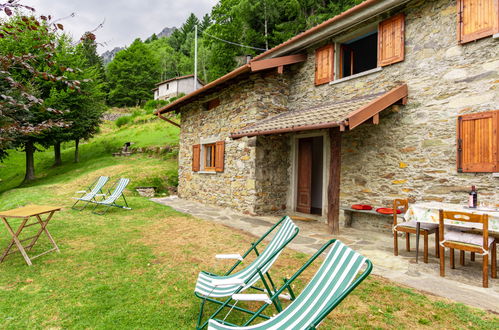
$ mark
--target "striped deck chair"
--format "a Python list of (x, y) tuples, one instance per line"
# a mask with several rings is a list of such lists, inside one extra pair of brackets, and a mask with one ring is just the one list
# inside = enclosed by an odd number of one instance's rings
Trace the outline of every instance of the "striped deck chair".
[[(80, 211), (84, 209), (90, 202), (96, 201), (96, 196), (102, 196), (102, 189), (104, 185), (108, 182), (109, 178), (108, 176), (100, 176), (96, 181), (85, 190), (77, 191), (76, 194), (83, 194), (79, 197), (71, 197), (77, 201), (72, 205), (72, 208)], [(84, 207), (80, 208), (75, 207), (78, 202), (85, 202)]]
[[(123, 192), (126, 187), (130, 181), (129, 179), (125, 178), (120, 178), (108, 191), (108, 195), (104, 196), (103, 200), (93, 202), (96, 204), (93, 210), (93, 213), (101, 215), (105, 214), (111, 207), (117, 207), (130, 210), (131, 208), (129, 207)], [(125, 203), (125, 206), (120, 205), (115, 202), (121, 197), (122, 197)], [(105, 210), (101, 212), (96, 212), (96, 209), (100, 206), (104, 206)], [(112, 193), (111, 192), (111, 188), (115, 187)]]
[[(243, 326), (237, 326), (222, 320), (210, 319), (208, 329), (315, 329), (330, 312), (369, 275), (372, 269), (372, 262), (339, 241), (331, 240), (318, 250), (283, 286), (274, 295), (278, 295), (290, 285), (327, 247), (332, 246), (320, 268), (300, 294), (281, 312), (275, 316), (259, 324), (249, 325), (271, 302), (267, 301)], [(233, 295), (233, 300), (254, 300), (248, 295)], [(367, 265), (365, 271), (357, 276), (363, 265)], [(266, 300), (273, 300), (272, 296)], [(261, 301), (266, 301), (257, 297)]]
[[(201, 272), (198, 277), (195, 289), (195, 295), (202, 299), (196, 328), (201, 329), (207, 326), (208, 321), (202, 323), (204, 306), (207, 301), (219, 305), (218, 309), (208, 318), (214, 318), (225, 307), (232, 308), (253, 314), (252, 312), (231, 304), (231, 296), (236, 293), (242, 292), (250, 287), (263, 292), (276, 292), (277, 289), (269, 273), (270, 268), (284, 248), (289, 242), (295, 238), (299, 231), (299, 229), (288, 216), (285, 216), (257, 241), (248, 250), (243, 256), (237, 255), (217, 255), (218, 258), (226, 259), (231, 258), (237, 259), (237, 262), (231, 267), (229, 271), (222, 276), (218, 276), (207, 272)], [(236, 268), (253, 250), (257, 257), (247, 266), (243, 269), (237, 272), (233, 273)], [(275, 235), (263, 251), (259, 253), (258, 248), (261, 242), (277, 229)], [(279, 301), (279, 297), (276, 297), (273, 302), (278, 309), (282, 309)], [(263, 284), (264, 288), (254, 286), (260, 279)], [(289, 290), (290, 298), (293, 296), (292, 291)]]

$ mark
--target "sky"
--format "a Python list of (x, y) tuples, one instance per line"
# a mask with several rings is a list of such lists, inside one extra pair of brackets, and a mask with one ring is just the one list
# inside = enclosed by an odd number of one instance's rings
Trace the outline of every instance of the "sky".
[[(84, 32), (95, 29), (104, 21), (103, 27), (95, 31), (99, 45), (98, 49), (99, 53), (118, 47), (129, 46), (135, 38), (139, 37), (144, 40), (154, 33), (159, 33), (164, 27), (178, 27), (185, 22), (186, 18), (193, 12), (200, 20), (204, 14), (209, 13), (218, 0), (91, 0), (21, 0), (21, 4), (34, 7), (38, 15), (50, 15), (55, 19), (63, 19), (58, 22), (64, 25), (64, 30), (72, 35), (75, 39), (79, 39)], [(68, 17), (74, 12), (76, 17)]]

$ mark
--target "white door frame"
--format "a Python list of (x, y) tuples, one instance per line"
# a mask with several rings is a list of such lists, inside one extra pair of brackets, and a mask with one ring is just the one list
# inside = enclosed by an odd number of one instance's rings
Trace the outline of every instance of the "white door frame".
[(322, 217), (327, 217), (327, 191), (329, 175), (330, 145), (328, 130), (320, 130), (322, 131), (317, 131), (302, 133), (297, 133), (290, 136), (291, 142), (290, 163), (291, 165), (290, 170), (290, 186), (288, 190), (287, 208), (293, 212), (296, 212), (297, 202), (298, 165), (298, 140), (303, 138), (323, 136), (323, 175), (322, 204)]

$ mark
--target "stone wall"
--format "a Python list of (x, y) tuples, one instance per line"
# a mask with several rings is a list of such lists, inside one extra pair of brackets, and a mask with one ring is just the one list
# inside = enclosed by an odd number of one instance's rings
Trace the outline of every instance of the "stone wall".
[(432, 200), (465, 203), (471, 184), (477, 185), (480, 200), (499, 203), (498, 178), (493, 178), (491, 174), (456, 173), (456, 119), (460, 114), (499, 109), (499, 39), (486, 38), (463, 45), (458, 45), (456, 35), (456, 0), (436, 0), (431, 1), (413, 1), (402, 10), (406, 14), (405, 51), (405, 61), (385, 67), (379, 72), (332, 85), (314, 86), (314, 46), (308, 50), (308, 61), (302, 66), (296, 67), (291, 77), (289, 108), (299, 108), (332, 99), (348, 99), (356, 95), (369, 94), (402, 83), (407, 83), (409, 90), (409, 103), (405, 106), (394, 106), (382, 112), (380, 125), (365, 123), (343, 135), (341, 201), (342, 207), (360, 202), (387, 207), (395, 197), (406, 197), (413, 201)]
[[(267, 151), (279, 144), (283, 146), (285, 142), (270, 138), (261, 149), (256, 146), (266, 139), (246, 138), (235, 140), (229, 138), (230, 133), (235, 132), (254, 122), (287, 110), (288, 86), (286, 76), (274, 72), (252, 75), (235, 83), (231, 80), (231, 85), (188, 105), (181, 110), (181, 125), (179, 159), (179, 197), (231, 208), (252, 214), (259, 211), (270, 211), (283, 205), (274, 197), (283, 195), (282, 189), (287, 178), (286, 171), (279, 171), (277, 164), (284, 158), (280, 153), (277, 159)], [(225, 141), (225, 157), (224, 172), (219, 173), (192, 172), (192, 146), (208, 138), (214, 138)], [(221, 102), (220, 106), (208, 111), (204, 110), (203, 103), (214, 97), (219, 97)], [(276, 172), (265, 169), (265, 164), (269, 164), (269, 168), (276, 169)], [(285, 153), (285, 147), (278, 147)], [(277, 194), (273, 191), (276, 186)]]

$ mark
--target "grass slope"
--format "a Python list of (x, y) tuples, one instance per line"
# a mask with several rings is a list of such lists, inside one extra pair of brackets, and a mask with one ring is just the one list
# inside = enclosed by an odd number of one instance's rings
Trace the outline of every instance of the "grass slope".
[[(192, 294), (198, 271), (205, 270), (220, 273), (230, 265), (225, 261), (216, 261), (210, 256), (222, 252), (241, 252), (254, 239), (251, 235), (217, 224), (183, 215), (128, 191), (126, 196), (133, 210), (114, 209), (104, 216), (93, 215), (89, 209), (80, 212), (70, 209), (72, 192), (86, 185), (100, 175), (127, 176), (134, 182), (153, 180), (175, 170), (175, 161), (168, 158), (154, 158), (143, 154), (125, 158), (112, 158), (105, 145), (119, 146), (126, 140), (149, 145), (162, 145), (170, 138), (175, 141), (174, 135), (164, 134), (164, 125), (157, 127), (161, 133), (146, 129), (144, 133), (140, 131), (143, 127), (128, 126), (129, 131), (116, 131), (110, 128), (84, 147), (81, 164), (69, 164), (71, 149), (65, 149), (64, 154), (67, 164), (58, 169), (51, 168), (51, 155), (39, 153), (38, 174), (40, 179), (30, 185), (8, 190), (0, 194), (0, 210), (30, 203), (64, 206), (63, 210), (55, 215), (48, 228), (61, 249), (61, 253), (51, 253), (34, 260), (32, 268), (26, 265), (20, 255), (9, 256), (0, 266), (0, 329), (36, 328), (80, 328), (99, 329), (124, 328), (147, 329), (192, 329), (195, 324), (200, 301)], [(495, 315), (411, 290), (375, 276), (370, 276), (336, 309), (322, 325), (323, 329), (336, 328), (386, 329), (437, 328), (499, 329), (499, 320)], [(304, 263), (309, 256), (288, 250), (279, 259), (273, 271), (274, 278), (288, 277)], [(312, 275), (315, 269), (311, 268), (293, 287), (297, 293)], [(44, 236), (29, 254), (34, 255), (50, 247)], [(5, 228), (0, 226), (0, 250), (10, 242)], [(241, 322), (241, 316), (233, 312), (228, 319)], [(12, 176), (21, 169), (7, 168)], [(16, 167), (11, 158), (7, 165)]]

